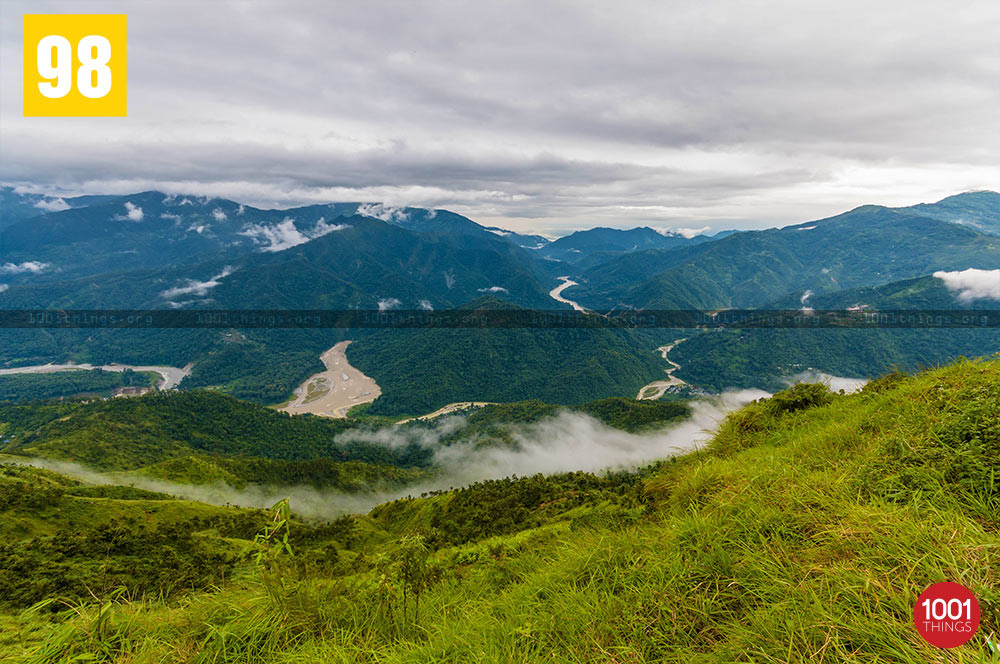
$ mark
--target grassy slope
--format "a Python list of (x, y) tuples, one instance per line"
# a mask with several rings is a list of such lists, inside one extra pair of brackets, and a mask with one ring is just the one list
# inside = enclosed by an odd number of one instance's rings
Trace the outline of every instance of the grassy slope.
[[(997, 585), (1000, 566), (1000, 489), (993, 480), (1000, 469), (1000, 362), (965, 362), (913, 378), (884, 379), (857, 395), (838, 396), (802, 389), (731, 415), (708, 449), (666, 464), (646, 480), (641, 501), (606, 491), (565, 490), (566, 497), (592, 495), (559, 512), (544, 491), (517, 533), (440, 548), (430, 555), (432, 573), (415, 617), (411, 595), (406, 619), (399, 610), (402, 586), (399, 564), (414, 544), (399, 535), (413, 529), (435, 537), (434, 524), (477, 506), (454, 493), (384, 505), (358, 522), (365, 543), (354, 565), (336, 572), (269, 572), (175, 604), (117, 604), (108, 606), (99, 624), (96, 606), (63, 624), (50, 625), (38, 616), (10, 617), (8, 646), (13, 654), (49, 641), (25, 661), (49, 661), (92, 652), (99, 661), (264, 662), (578, 662), (991, 661), (984, 639), (1000, 628)], [(917, 594), (932, 582), (957, 580), (976, 592), (984, 612), (980, 635), (953, 652), (936, 650), (923, 643), (912, 627), (910, 613)], [(481, 500), (479, 518), (488, 518), (497, 502), (530, 494), (531, 480), (522, 480), (495, 498)]]

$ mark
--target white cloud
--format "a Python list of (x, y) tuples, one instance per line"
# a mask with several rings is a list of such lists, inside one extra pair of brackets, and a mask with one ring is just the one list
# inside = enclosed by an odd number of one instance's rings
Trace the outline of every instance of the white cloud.
[(126, 210), (126, 215), (117, 215), (113, 218), (116, 220), (128, 220), (137, 222), (143, 220), (144, 215), (142, 208), (133, 204), (132, 202), (128, 201), (123, 204)]
[(971, 268), (966, 270), (949, 272), (941, 271), (935, 272), (933, 276), (943, 281), (945, 285), (950, 291), (957, 292), (957, 297), (960, 302), (968, 303), (980, 299), (1000, 300), (1000, 269), (994, 270), (986, 270)]
[(51, 264), (37, 261), (27, 261), (19, 264), (7, 263), (0, 265), (0, 274), (12, 274), (31, 273), (36, 274), (41, 272), (50, 266)]
[(797, 228), (797, 230), (802, 231), (812, 230), (816, 228), (815, 224), (814, 226), (801, 227)]
[(10, 287), (6, 284), (0, 284), (0, 293), (1, 293), (7, 290)]
[(211, 213), (214, 219), (218, 222), (224, 221), (228, 218), (225, 212), (219, 208), (215, 208)]
[(401, 301), (395, 298), (384, 298), (378, 300), (378, 311), (387, 311), (392, 309), (397, 308), (402, 304)]
[(205, 281), (199, 281), (192, 279), (188, 279), (184, 281), (184, 285), (165, 290), (160, 293), (161, 297), (168, 300), (172, 300), (180, 296), (191, 295), (202, 297), (206, 295), (209, 290), (215, 288), (220, 284), (222, 279), (230, 275), (235, 270), (231, 267), (227, 266), (218, 274)]
[(188, 232), (195, 232), (201, 235), (205, 229), (205, 225), (193, 225), (188, 228)]
[(237, 211), (237, 215), (243, 215), (245, 211), (245, 208), (243, 204), (239, 204)]
[(505, 237), (512, 235), (512, 231), (508, 231), (498, 228), (487, 228), (486, 230), (492, 233), (500, 236)]
[(380, 203), (367, 203), (359, 205), (355, 214), (371, 217), (387, 222), (401, 222), (408, 220), (408, 214), (401, 208), (391, 206), (387, 206)]
[(814, 294), (812, 290), (806, 290), (802, 295), (800, 299), (800, 303), (802, 306), (800, 311), (804, 313), (814, 313), (814, 308), (808, 305), (808, 301), (811, 297)]
[(433, 311), (434, 309), (430, 301), (425, 299), (421, 299), (418, 304), (419, 308), (426, 311)]
[(501, 293), (499, 292), (506, 293), (510, 293), (506, 288), (498, 286), (490, 286), (492, 287), (476, 289), (480, 292)]
[(345, 224), (327, 224), (324, 217), (319, 219), (312, 230), (305, 233), (298, 230), (292, 218), (287, 217), (276, 225), (252, 224), (247, 226), (239, 234), (249, 237), (259, 244), (265, 245), (259, 250), (269, 252), (278, 252), (307, 242), (335, 231), (339, 231), (351, 227)]
[(63, 211), (71, 208), (62, 198), (51, 198), (40, 200), (34, 204), (34, 207), (50, 212)]
[(181, 221), (181, 216), (179, 215), (167, 213), (161, 213), (159, 218), (166, 220), (171, 220), (177, 222)]
[(700, 228), (692, 228), (682, 227), (676, 229), (677, 233), (686, 238), (689, 239), (707, 232), (711, 230), (711, 227), (706, 225)]

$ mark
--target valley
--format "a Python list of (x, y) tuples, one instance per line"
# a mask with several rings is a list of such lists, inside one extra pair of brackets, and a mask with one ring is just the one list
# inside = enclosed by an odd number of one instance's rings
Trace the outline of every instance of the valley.
[(670, 344), (660, 347), (656, 349), (661, 355), (664, 361), (671, 366), (664, 371), (668, 376), (668, 380), (654, 381), (643, 387), (638, 393), (635, 398), (638, 400), (657, 399), (661, 398), (670, 387), (677, 386), (686, 385), (685, 381), (673, 375), (681, 366), (668, 357), (668, 353), (678, 345), (687, 340), (682, 338)]
[(587, 314), (588, 310), (581, 306), (576, 302), (568, 299), (562, 296), (562, 292), (568, 288), (579, 285), (567, 276), (557, 277), (563, 283), (550, 291), (549, 296), (558, 302), (568, 304), (576, 311)]

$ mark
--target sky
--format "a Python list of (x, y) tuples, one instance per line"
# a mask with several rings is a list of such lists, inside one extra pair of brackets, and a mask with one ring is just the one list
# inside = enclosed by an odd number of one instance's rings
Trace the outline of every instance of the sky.
[[(0, 0), (0, 182), (57, 194), (128, 193), (147, 189), (226, 197), (257, 206), (286, 207), (314, 202), (361, 201), (451, 209), (483, 223), (554, 235), (594, 226), (698, 230), (771, 227), (829, 216), (863, 204), (910, 205), (969, 190), (1000, 188), (1000, 2), (969, 0), (955, 4), (919, 0), (775, 2), (709, 0), (648, 2), (288, 2), (221, 1), (63, 2)], [(26, 13), (124, 13), (128, 15), (128, 118), (22, 118), (21, 14)]]

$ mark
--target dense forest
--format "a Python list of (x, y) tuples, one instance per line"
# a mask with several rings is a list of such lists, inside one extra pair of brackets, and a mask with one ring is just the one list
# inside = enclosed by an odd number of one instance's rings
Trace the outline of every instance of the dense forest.
[(23, 402), (85, 395), (100, 397), (109, 397), (114, 389), (122, 387), (153, 387), (160, 378), (154, 374), (136, 372), (128, 369), (121, 372), (116, 372), (94, 369), (32, 374), (18, 374), (0, 375), (0, 402)]

